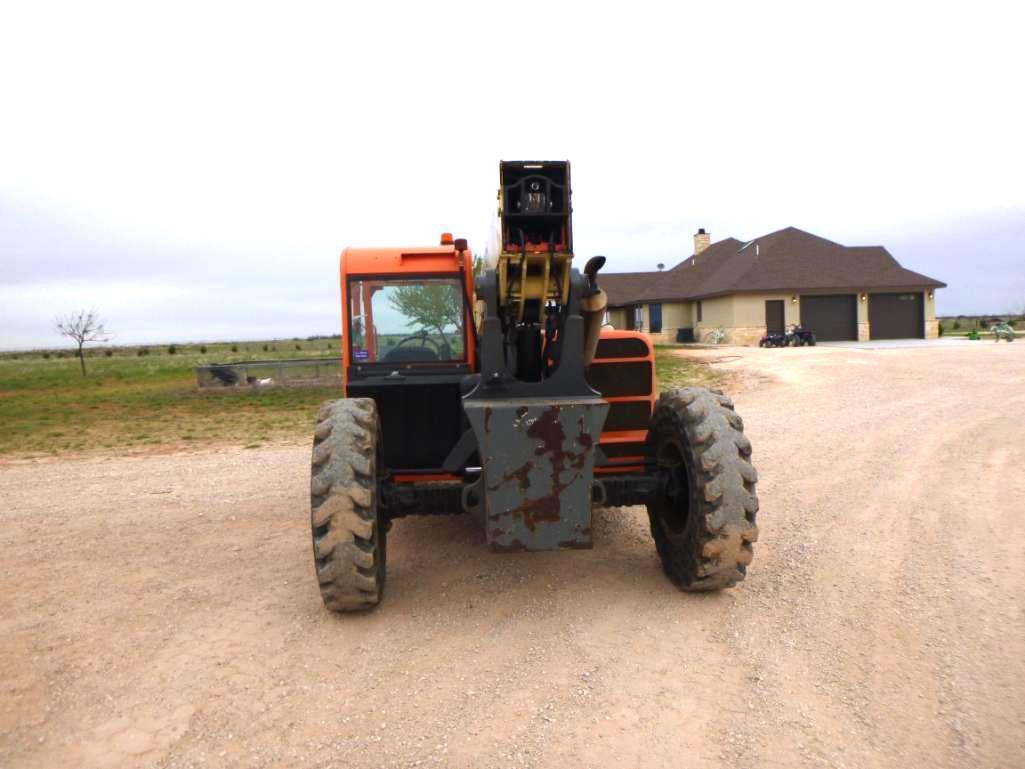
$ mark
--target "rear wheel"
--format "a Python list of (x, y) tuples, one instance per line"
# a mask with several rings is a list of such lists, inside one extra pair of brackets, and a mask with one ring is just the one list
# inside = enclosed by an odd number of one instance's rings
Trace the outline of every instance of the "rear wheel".
[(743, 579), (754, 554), (752, 546), (758, 535), (755, 519), (759, 503), (755, 494), (756, 472), (750, 461), (751, 443), (743, 434), (743, 422), (734, 410), (732, 401), (720, 392), (701, 388), (680, 388), (663, 393), (655, 407), (648, 438), (648, 451), (657, 463), (660, 479), (659, 490), (648, 506), (652, 535), (665, 572), (676, 585), (687, 591), (707, 591), (730, 587)]
[(383, 591), (385, 576), (386, 536), (377, 505), (378, 420), (375, 402), (371, 399), (345, 399), (326, 402), (318, 414), (312, 456), (311, 487), (311, 523), (316, 574), (325, 606), (334, 611), (351, 611), (371, 608), (379, 602)]

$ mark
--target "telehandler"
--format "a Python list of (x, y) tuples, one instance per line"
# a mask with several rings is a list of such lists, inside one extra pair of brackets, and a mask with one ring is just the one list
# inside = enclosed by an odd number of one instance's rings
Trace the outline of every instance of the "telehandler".
[(705, 591), (731, 587), (744, 578), (757, 534), (756, 474), (743, 424), (730, 399), (718, 391), (692, 387), (657, 393), (653, 349), (646, 334), (602, 327), (608, 299), (597, 281), (605, 257), (592, 257), (581, 271), (573, 267), (570, 166), (566, 161), (502, 161), (499, 167), (498, 209), (494, 240), (478, 277), (466, 241), (443, 234), (440, 245), (411, 248), (346, 248), (340, 263), (344, 398), (325, 403), (319, 410), (312, 453), (311, 516), (315, 571), (325, 606), (334, 611), (364, 610), (379, 603), (385, 583), (387, 534), (394, 520), (409, 515), (470, 514), (481, 520), (489, 546), (497, 551), (590, 548), (592, 508), (646, 505), (656, 549), (667, 577), (684, 590)]

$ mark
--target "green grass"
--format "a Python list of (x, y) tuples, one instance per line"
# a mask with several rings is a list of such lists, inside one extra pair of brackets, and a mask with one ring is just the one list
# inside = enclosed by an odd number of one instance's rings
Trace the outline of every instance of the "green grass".
[[(304, 439), (309, 436), (317, 408), (325, 400), (339, 395), (338, 388), (229, 388), (198, 391), (193, 367), (204, 363), (339, 356), (339, 342), (337, 338), (305, 341), (206, 343), (207, 353), (200, 352), (200, 345), (178, 345), (176, 355), (167, 354), (167, 346), (148, 345), (151, 354), (139, 357), (136, 348), (113, 348), (109, 358), (103, 349), (93, 349), (87, 357), (88, 377), (82, 377), (76, 357), (44, 357), (42, 352), (0, 354), (0, 455), (19, 456), (58, 455), (68, 453), (132, 453), (212, 445), (232, 445), (251, 449), (279, 440)], [(691, 384), (714, 386), (721, 383), (721, 376), (702, 364), (674, 355), (672, 345), (655, 348), (659, 390)]]
[(100, 349), (87, 356), (88, 377), (82, 377), (75, 357), (43, 357), (43, 352), (0, 354), (0, 454), (25, 456), (71, 452), (125, 452), (221, 443), (253, 446), (278, 439), (300, 436), (309, 430), (319, 403), (338, 394), (337, 387), (253, 390), (246, 388), (199, 392), (193, 367), (204, 363), (229, 362), (275, 358), (338, 357), (338, 340), (206, 344), (206, 354), (197, 345), (178, 345), (176, 355), (168, 354), (166, 346), (148, 346), (150, 354), (139, 357), (137, 348), (113, 348), (110, 358)]
[(1015, 313), (996, 313), (991, 315), (973, 316), (939, 316), (937, 319), (944, 329), (944, 336), (955, 336), (966, 335), (972, 331), (988, 334), (995, 319), (1009, 322), (1016, 331), (1025, 330), (1025, 316)]
[(725, 377), (721, 372), (713, 370), (710, 366), (691, 358), (685, 358), (675, 353), (683, 347), (674, 345), (655, 345), (655, 351), (657, 384), (659, 391), (688, 386), (721, 387), (725, 381)]

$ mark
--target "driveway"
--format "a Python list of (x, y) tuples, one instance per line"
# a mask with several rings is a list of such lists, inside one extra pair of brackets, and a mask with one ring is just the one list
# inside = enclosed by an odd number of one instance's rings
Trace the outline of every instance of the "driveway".
[[(307, 505), (308, 444), (145, 457), (0, 463), (0, 767), (567, 767), (1020, 767), (1025, 765), (1025, 445), (1025, 344), (979, 345), (881, 351), (827, 347), (737, 351), (720, 366), (730, 371), (760, 473), (761, 535), (747, 580), (734, 590), (714, 595), (680, 594), (662, 576), (641, 508), (596, 513), (594, 551), (491, 555), (478, 528), (465, 516), (400, 520), (389, 539), (389, 585), (383, 606), (365, 615), (338, 617), (323, 611), (312, 574)], [(720, 350), (684, 353), (724, 360)]]
[(818, 346), (847, 348), (852, 349), (911, 349), (934, 348), (948, 348), (959, 346), (983, 344), (987, 341), (993, 343), (992, 337), (973, 341), (963, 337), (943, 337), (935, 339), (910, 339), (888, 340), (854, 341), (818, 342)]

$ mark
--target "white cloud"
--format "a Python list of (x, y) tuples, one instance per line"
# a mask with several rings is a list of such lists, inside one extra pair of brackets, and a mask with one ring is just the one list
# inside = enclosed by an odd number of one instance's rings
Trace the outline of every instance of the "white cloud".
[[(686, 255), (692, 229), (706, 225), (717, 235), (752, 236), (792, 224), (850, 243), (875, 242), (907, 221), (936, 222), (1025, 207), (1025, 158), (1020, 139), (1025, 110), (1018, 94), (1025, 56), (1018, 40), (1022, 14), (1014, 4), (762, 3), (583, 5), (533, 1), (496, 5), (481, 3), (268, 4), (250, 3), (30, 3), (5, 5), (0, 20), (0, 196), (52, 214), (69, 227), (137, 245), (133, 257), (96, 272), (93, 282), (129, 281), (159, 270), (167, 282), (187, 286), (195, 280), (195, 260), (246, 285), (265, 286), (301, 275), (312, 294), (333, 281), (337, 253), (344, 244), (430, 243), (442, 229), (484, 243), (500, 158), (568, 158), (573, 160), (576, 240), (580, 254), (606, 253), (612, 269), (643, 268)], [(0, 240), (4, 263), (31, 260), (32, 243)], [(226, 306), (220, 327), (241, 335), (235, 306)], [(95, 239), (60, 251), (69, 266)], [(286, 300), (302, 303), (298, 287)], [(266, 315), (280, 311), (272, 296)]]

